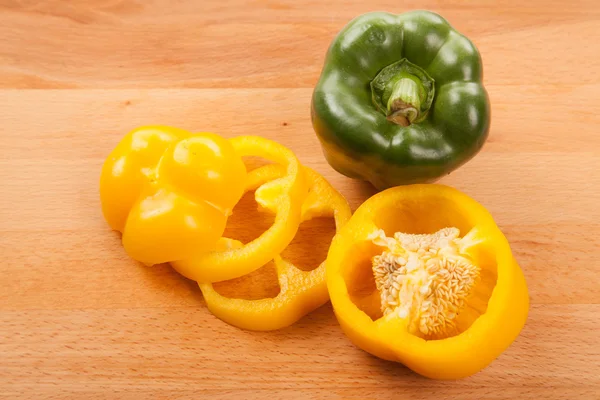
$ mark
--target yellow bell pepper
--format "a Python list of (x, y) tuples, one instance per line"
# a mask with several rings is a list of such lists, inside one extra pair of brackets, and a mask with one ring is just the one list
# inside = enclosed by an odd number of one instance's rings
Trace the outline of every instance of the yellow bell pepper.
[(327, 284), (334, 311), (343, 330), (355, 345), (378, 357), (402, 363), (418, 373), (434, 379), (457, 379), (476, 373), (491, 363), (514, 341), (525, 324), (529, 307), (529, 297), (524, 276), (512, 253), (508, 242), (487, 210), (473, 199), (453, 188), (432, 184), (395, 187), (376, 194), (361, 205), (341, 231), (334, 238), (327, 257)]
[(251, 136), (242, 136), (229, 140), (239, 156), (253, 156), (263, 158), (283, 167), (276, 179), (265, 179), (271, 177), (270, 172), (266, 178), (261, 175), (270, 169), (253, 170), (248, 176), (244, 192), (255, 190), (255, 200), (263, 209), (276, 213), (273, 225), (256, 239), (239, 247), (197, 252), (190, 257), (176, 260), (170, 264), (185, 276), (198, 282), (214, 282), (237, 278), (258, 269), (284, 250), (296, 235), (301, 219), (302, 205), (308, 193), (308, 184), (305, 173), (295, 155), (288, 149), (280, 144), (263, 138)]
[(210, 133), (193, 134), (184, 130), (165, 126), (149, 126), (136, 129), (126, 135), (106, 159), (102, 169), (100, 181), (100, 192), (103, 213), (111, 228), (122, 232), (122, 242), (127, 253), (136, 260), (151, 265), (188, 257), (197, 252), (212, 249), (221, 237), (229, 214), (242, 195), (246, 182), (246, 168), (232, 143), (217, 135)]
[[(214, 315), (228, 323), (244, 329), (264, 331), (278, 329), (291, 325), (303, 316), (329, 301), (325, 279), (325, 261), (312, 271), (303, 271), (278, 255), (273, 258), (276, 268), (281, 292), (276, 297), (257, 300), (250, 300), (225, 297), (218, 293), (210, 283), (200, 283), (199, 285), (209, 309)], [(342, 195), (338, 192), (321, 176), (317, 172), (305, 167), (305, 171), (310, 185), (309, 194), (302, 206), (301, 220), (306, 221), (313, 218), (333, 216), (337, 231), (349, 220), (351, 214), (350, 207)], [(250, 172), (250, 187), (277, 179), (286, 172), (277, 165), (269, 165)], [(241, 242), (225, 238), (219, 244), (219, 248), (226, 249), (241, 247)]]

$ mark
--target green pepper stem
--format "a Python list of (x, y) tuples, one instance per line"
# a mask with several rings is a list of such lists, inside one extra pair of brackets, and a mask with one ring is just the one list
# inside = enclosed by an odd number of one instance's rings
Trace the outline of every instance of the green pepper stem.
[(373, 105), (392, 123), (403, 126), (408, 126), (425, 120), (431, 107), (435, 94), (435, 82), (424, 69), (404, 58), (382, 69), (370, 83)]
[(411, 77), (402, 77), (393, 84), (391, 93), (387, 103), (387, 119), (401, 126), (409, 126), (419, 116), (419, 112), (422, 100), (420, 94), (424, 91), (417, 81), (418, 78), (414, 79)]

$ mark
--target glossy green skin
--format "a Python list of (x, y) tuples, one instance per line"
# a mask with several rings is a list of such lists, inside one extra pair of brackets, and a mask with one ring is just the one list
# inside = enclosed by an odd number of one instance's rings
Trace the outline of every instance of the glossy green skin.
[[(321, 142), (326, 159), (333, 168), (344, 175), (369, 181), (378, 189), (405, 184), (432, 182), (456, 169), (477, 154), (487, 138), (490, 124), (490, 107), (487, 93), (482, 84), (482, 62), (478, 51), (471, 41), (453, 29), (445, 19), (434, 13), (426, 11), (415, 11), (398, 15), (379, 12), (365, 14), (354, 19), (337, 35), (329, 48), (321, 75), (312, 97), (311, 113), (314, 129)], [(425, 70), (435, 81), (435, 97), (425, 121), (405, 127), (390, 122), (374, 105), (369, 84), (381, 69), (404, 57)]]

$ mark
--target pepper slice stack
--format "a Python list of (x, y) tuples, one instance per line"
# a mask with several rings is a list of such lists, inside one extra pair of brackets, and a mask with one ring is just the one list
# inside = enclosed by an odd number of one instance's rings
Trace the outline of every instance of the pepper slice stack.
[[(279, 255), (294, 238), (302, 221), (321, 216), (333, 216), (338, 230), (351, 216), (350, 208), (344, 198), (314, 171), (302, 166), (291, 151), (278, 143), (256, 136), (242, 136), (228, 140), (211, 133), (193, 133), (167, 126), (150, 126), (133, 130), (120, 142), (106, 160), (102, 170), (100, 188), (103, 213), (110, 226), (122, 233), (123, 246), (131, 257), (148, 265), (168, 262), (182, 275), (199, 282), (210, 310), (221, 319), (239, 327), (257, 330), (269, 330), (285, 327), (328, 300), (323, 264), (313, 271), (301, 271)], [(276, 263), (281, 290), (277, 298), (252, 301), (225, 298), (214, 290), (211, 283), (237, 278), (253, 272), (272, 260)], [(222, 236), (229, 216), (243, 194), (253, 190), (258, 204), (264, 209), (276, 215), (273, 225), (259, 237), (246, 244)], [(248, 172), (241, 158), (248, 156), (260, 157), (274, 163)]]
[[(258, 269), (286, 247), (296, 234), (300, 221), (302, 204), (309, 191), (304, 171), (294, 154), (282, 145), (260, 137), (244, 136), (229, 140), (212, 133), (194, 133), (166, 126), (150, 126), (137, 129), (126, 135), (109, 156), (103, 166), (100, 183), (100, 190), (103, 213), (110, 226), (124, 235), (122, 239), (125, 250), (132, 258), (149, 265), (167, 262), (175, 262), (188, 278), (204, 282), (213, 282), (238, 277)], [(269, 230), (252, 242), (238, 249), (217, 252), (214, 248), (222, 236), (229, 216), (251, 182), (242, 159), (245, 156), (258, 156), (281, 165), (285, 171), (275, 179), (255, 185), (257, 202), (263, 207), (276, 213), (275, 223)]]

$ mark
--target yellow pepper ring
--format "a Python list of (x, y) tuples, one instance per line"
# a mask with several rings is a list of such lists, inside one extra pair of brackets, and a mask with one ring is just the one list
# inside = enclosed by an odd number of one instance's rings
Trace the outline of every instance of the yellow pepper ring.
[[(315, 270), (303, 271), (284, 259), (279, 254), (273, 258), (276, 268), (281, 292), (276, 297), (257, 300), (248, 300), (225, 297), (218, 293), (210, 283), (200, 283), (199, 285), (209, 309), (217, 317), (230, 324), (243, 329), (265, 331), (278, 329), (291, 325), (299, 319), (327, 302), (328, 298), (325, 276), (325, 264), (324, 260)], [(302, 206), (302, 222), (319, 217), (333, 216), (337, 232), (350, 219), (351, 211), (347, 201), (320, 175), (311, 169), (304, 167), (310, 184), (309, 194)], [(283, 169), (276, 165), (269, 165), (250, 172), (249, 178), (255, 182), (275, 179), (284, 173)], [(219, 245), (225, 247), (239, 247), (242, 243), (229, 239), (224, 239)]]
[[(430, 184), (397, 187), (378, 193), (362, 204), (332, 242), (327, 259), (327, 285), (334, 311), (343, 330), (353, 343), (364, 350), (381, 358), (402, 363), (418, 373), (434, 379), (456, 379), (471, 375), (486, 367), (514, 341), (525, 324), (528, 312), (529, 298), (524, 276), (513, 256), (508, 242), (485, 208), (467, 195), (447, 186)], [(464, 235), (460, 238), (456, 236), (457, 231)]]
[(240, 157), (255, 156), (263, 158), (283, 166), (285, 170), (284, 175), (272, 180), (255, 179), (261, 172), (250, 171), (245, 192), (256, 189), (255, 198), (259, 205), (275, 213), (274, 224), (258, 238), (238, 248), (200, 252), (187, 259), (171, 262), (173, 267), (187, 277), (198, 282), (216, 282), (235, 278), (248, 274), (264, 265), (285, 249), (295, 236), (301, 221), (301, 207), (308, 193), (308, 187), (304, 171), (294, 153), (282, 145), (270, 140), (254, 136), (240, 136), (229, 140)]

